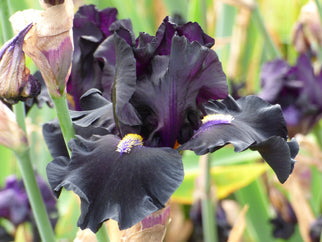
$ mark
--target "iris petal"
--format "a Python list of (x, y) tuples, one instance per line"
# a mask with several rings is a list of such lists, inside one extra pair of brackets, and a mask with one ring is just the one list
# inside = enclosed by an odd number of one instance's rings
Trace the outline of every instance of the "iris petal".
[(174, 35), (184, 36), (191, 42), (196, 41), (203, 46), (210, 48), (214, 45), (214, 39), (204, 33), (198, 23), (194, 23), (190, 22), (182, 24), (170, 17), (166, 17), (161, 24), (158, 29), (155, 36), (151, 36), (146, 33), (140, 33), (139, 37), (136, 40), (136, 47), (134, 50), (137, 61), (137, 72), (139, 76), (144, 73), (152, 58), (157, 55), (170, 55), (172, 39)]
[(117, 124), (131, 125), (137, 125), (141, 123), (133, 106), (128, 102), (134, 93), (136, 88), (136, 63), (133, 52), (131, 48), (124, 39), (122, 39), (116, 34), (114, 34), (115, 47), (116, 57), (116, 61), (115, 78), (112, 91), (112, 95), (114, 114), (114, 118)]
[(298, 152), (299, 147), (295, 139), (287, 143), (287, 131), (281, 110), (279, 105), (271, 105), (263, 100), (255, 96), (247, 96), (235, 101), (231, 96), (222, 101), (215, 101), (211, 102), (206, 105), (206, 111), (208, 115), (216, 113), (224, 115), (230, 115), (234, 118), (229, 122), (216, 123), (212, 125), (208, 122), (202, 125), (195, 133), (193, 137), (179, 148), (179, 150), (193, 150), (196, 154), (201, 155), (209, 152), (213, 152), (228, 144), (234, 145), (236, 153), (242, 151), (248, 148), (259, 151), (266, 161), (273, 169), (282, 184), (287, 178), (292, 171), (294, 163), (294, 159)]
[[(96, 89), (89, 89), (81, 98), (79, 102), (81, 107), (85, 111), (70, 111), (72, 119), (76, 134), (77, 134), (85, 138), (89, 138), (93, 135), (103, 135), (112, 133), (114, 134), (118, 134), (115, 125), (113, 117), (113, 111), (111, 103), (101, 96), (101, 92)], [(46, 142), (52, 157), (56, 157), (61, 156), (69, 157), (61, 131), (59, 123), (57, 119), (55, 120), (44, 124), (42, 128), (44, 138)]]
[(177, 151), (169, 148), (150, 148), (142, 146), (134, 146), (129, 153), (120, 153), (115, 150), (120, 140), (117, 136), (107, 135), (101, 137), (94, 141), (89, 141), (79, 137), (69, 143), (72, 150), (72, 157), (70, 161), (65, 157), (59, 157), (53, 160), (47, 167), (47, 173), (50, 184), (58, 197), (62, 187), (73, 191), (80, 196), (81, 202), (81, 215), (77, 223), (82, 229), (89, 228), (95, 233), (105, 220), (112, 219), (118, 221), (120, 229), (125, 229), (130, 227), (141, 220), (148, 215), (162, 208), (172, 194), (178, 187), (181, 183), (184, 175), (181, 157)]
[(226, 77), (222, 69), (221, 64), (215, 52), (208, 48), (202, 46), (197, 42), (190, 43), (185, 37), (174, 36), (172, 40), (170, 56), (155, 56), (151, 62), (151, 73), (147, 74), (137, 81), (137, 89), (133, 97), (132, 102), (139, 111), (142, 116), (146, 116), (145, 111), (149, 109), (151, 114), (150, 121), (145, 126), (153, 126), (154, 133), (148, 132), (150, 135), (148, 142), (154, 139), (156, 135), (160, 135), (160, 146), (164, 146), (173, 147), (176, 141), (183, 142), (190, 138), (193, 130), (192, 126), (196, 126), (200, 120), (197, 105), (210, 98), (216, 99), (227, 97), (228, 91)]

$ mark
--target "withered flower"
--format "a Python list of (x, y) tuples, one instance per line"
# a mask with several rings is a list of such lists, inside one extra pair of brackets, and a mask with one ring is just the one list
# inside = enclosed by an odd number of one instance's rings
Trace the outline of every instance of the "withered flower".
[(25, 54), (23, 50), (23, 46), (24, 38), (33, 25), (30, 24), (17, 34), (17, 36), (6, 42), (0, 50), (0, 98), (4, 99), (7, 102), (12, 104), (20, 100), (23, 100), (27, 98), (37, 96), (40, 92), (40, 84), (30, 73), (29, 69), (25, 65)]
[(292, 41), (294, 45), (296, 50), (300, 53), (306, 53), (315, 56), (317, 55), (319, 46), (322, 46), (322, 26), (320, 22), (320, 19), (317, 7), (314, 1), (310, 1), (305, 5), (303, 6), (300, 12), (299, 18), (297, 23), (295, 24), (293, 32)]
[(23, 149), (27, 146), (28, 142), (26, 136), (24, 132), (18, 125), (16, 121), (14, 113), (2, 102), (0, 100), (0, 144), (13, 150), (16, 151)]
[(33, 26), (25, 37), (25, 42), (23, 48), (27, 55), (29, 55), (41, 72), (51, 96), (58, 97), (62, 95), (65, 89), (66, 83), (70, 73), (73, 49), (72, 30), (74, 7), (72, 0), (67, 0), (60, 4), (61, 0), (55, 5), (41, 1), (41, 4), (44, 9), (43, 11), (31, 10), (20, 11), (14, 14), (10, 19), (11, 22), (15, 31), (19, 31), (23, 26), (29, 23), (33, 23)]

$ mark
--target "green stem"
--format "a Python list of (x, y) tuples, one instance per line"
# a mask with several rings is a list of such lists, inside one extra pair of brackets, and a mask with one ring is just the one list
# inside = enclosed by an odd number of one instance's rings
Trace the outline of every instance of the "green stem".
[(50, 222), (48, 216), (41, 194), (38, 186), (29, 156), (29, 149), (24, 150), (26, 151), (20, 152), (15, 152), (18, 159), (18, 163), (22, 176), (29, 200), (35, 219), (38, 230), (42, 241), (51, 242), (55, 242), (55, 236)]
[(10, 16), (10, 11), (9, 0), (0, 0), (0, 20), (2, 31), (2, 37), (4, 41), (6, 41), (13, 37), (13, 31), (9, 20)]
[(322, 149), (322, 121), (321, 121), (317, 123), (313, 129), (313, 133), (320, 148)]
[(275, 45), (266, 27), (258, 5), (257, 3), (257, 5), (253, 10), (252, 14), (252, 18), (259, 31), (260, 31), (265, 40), (267, 46), (269, 50), (270, 51), (268, 51), (271, 56), (272, 59), (282, 58), (282, 56), (280, 52), (276, 46)]
[(218, 238), (217, 233), (217, 229), (215, 217), (216, 215), (213, 203), (211, 197), (211, 181), (210, 170), (211, 166), (209, 156), (205, 155), (200, 158), (201, 173), (201, 177), (204, 179), (202, 189), (203, 189), (202, 208), (202, 224), (204, 236), (204, 241), (209, 242), (216, 242)]
[[(52, 95), (52, 99), (54, 103), (57, 115), (66, 146), (67, 147), (68, 147), (68, 143), (71, 139), (75, 137), (75, 132), (70, 115), (67, 104), (66, 93), (65, 93), (60, 97), (53, 97)], [(70, 154), (70, 150), (68, 148), (68, 150)]]
[(105, 223), (103, 223), (101, 227), (96, 234), (97, 241), (100, 242), (108, 242), (110, 241), (109, 238), (107, 229)]
[(319, 2), (319, 0), (315, 0), (315, 1), (318, 11), (321, 23), (322, 23), (322, 11), (321, 6)]
[(23, 102), (18, 102), (17, 104), (13, 105), (13, 110), (16, 116), (16, 120), (21, 129), (27, 134), (25, 122), (25, 107)]
[[(312, 195), (314, 199), (312, 199), (313, 205), (314, 203), (313, 210), (314, 210), (316, 214), (320, 214), (322, 211), (322, 192), (318, 184), (322, 184), (322, 173), (316, 168), (318, 167), (312, 167), (312, 180), (316, 181), (314, 183), (312, 182), (312, 191), (317, 191), (312, 194)], [(316, 139), (316, 141), (321, 151), (322, 149), (322, 121), (321, 121), (317, 123), (313, 129), (313, 132), (312, 132)]]
[[(15, 154), (18, 159), (18, 164), (22, 175), (23, 181), (27, 191), (28, 197), (35, 219), (38, 230), (41, 237), (43, 241), (54, 242), (55, 238), (53, 230), (51, 226), (41, 194), (38, 186), (33, 168), (30, 159), (29, 148), (26, 147), (26, 149), (15, 151)], [(25, 117), (25, 113), (24, 104), (20, 102), (14, 106), (14, 110), (16, 115), (16, 120), (18, 124), (24, 131), (26, 133)]]
[[(75, 137), (75, 132), (70, 115), (67, 104), (66, 93), (65, 93), (60, 97), (56, 97), (52, 96), (52, 99), (54, 103), (57, 115), (60, 125), (64, 139), (66, 146), (67, 147), (68, 147), (68, 143), (71, 139)], [(98, 241), (100, 242), (104, 242), (109, 241), (109, 239), (107, 231), (105, 227), (106, 226), (102, 226), (100, 230), (97, 232), (96, 236)], [(69, 155), (71, 156), (71, 152), (68, 148)]]

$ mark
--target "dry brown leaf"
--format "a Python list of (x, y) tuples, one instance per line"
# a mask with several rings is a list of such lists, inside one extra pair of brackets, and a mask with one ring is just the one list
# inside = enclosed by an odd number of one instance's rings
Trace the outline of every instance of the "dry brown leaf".
[(245, 205), (242, 210), (235, 223), (229, 235), (228, 242), (234, 242), (241, 241), (246, 225), (246, 218), (245, 220), (246, 213), (248, 209), (248, 205)]

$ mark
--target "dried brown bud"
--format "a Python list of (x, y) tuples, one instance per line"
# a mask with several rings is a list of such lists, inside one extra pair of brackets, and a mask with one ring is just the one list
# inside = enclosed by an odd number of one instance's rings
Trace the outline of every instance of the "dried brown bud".
[(57, 97), (61, 96), (65, 89), (68, 78), (70, 73), (73, 49), (72, 29), (74, 12), (73, 0), (65, 0), (62, 4), (49, 6), (48, 4), (44, 6), (45, 11), (27, 10), (15, 13), (10, 19), (15, 31), (20, 30), (23, 24), (32, 22), (34, 26), (32, 28), (26, 36), (23, 49), (31, 58), (41, 72), (49, 92), (52, 96)]
[(41, 89), (40, 83), (31, 75), (29, 69), (25, 65), (25, 54), (23, 50), (23, 46), (24, 38), (32, 26), (33, 25), (29, 25), (21, 31), (12, 39), (6, 42), (0, 50), (0, 97), (6, 101), (10, 103), (14, 103), (20, 100), (24, 100), (27, 98), (36, 96), (40, 93)]
[(322, 27), (321, 25), (317, 7), (314, 1), (310, 1), (302, 7), (298, 21), (294, 28), (292, 39), (294, 45), (296, 49), (299, 53), (312, 52), (315, 54), (317, 53), (318, 49), (322, 44)]

